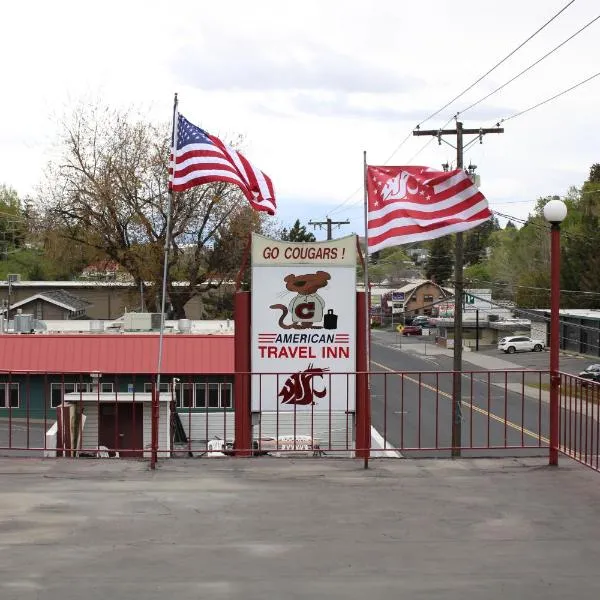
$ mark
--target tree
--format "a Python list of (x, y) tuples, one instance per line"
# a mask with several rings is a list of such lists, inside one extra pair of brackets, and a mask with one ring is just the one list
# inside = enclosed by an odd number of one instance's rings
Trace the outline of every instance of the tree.
[(430, 243), (430, 253), (426, 264), (425, 271), (426, 277), (433, 280), (440, 285), (442, 285), (449, 281), (452, 275), (454, 262), (452, 254), (452, 237), (448, 235), (434, 239)]
[(0, 184), (0, 259), (6, 259), (10, 253), (23, 246), (27, 232), (27, 220), (22, 208), (22, 205), (16, 190), (3, 184)]
[[(128, 111), (98, 107), (79, 107), (61, 123), (60, 158), (49, 166), (42, 202), (47, 218), (52, 219), (63, 237), (76, 244), (86, 246), (94, 253), (117, 262), (144, 291), (144, 301), (149, 310), (158, 310), (161, 295), (164, 247), (167, 234), (169, 126), (157, 126)], [(250, 210), (238, 188), (230, 184), (216, 183), (199, 186), (172, 196), (169, 258), (167, 268), (167, 292), (174, 318), (185, 318), (185, 305), (195, 296), (217, 288), (234, 277), (242, 261), (248, 233), (261, 229), (263, 217)]]
[(499, 230), (500, 226), (495, 216), (475, 228), (466, 232), (464, 242), (464, 265), (472, 265), (478, 263), (485, 259), (489, 244), (490, 236), (493, 232)]
[(301, 225), (299, 219), (297, 219), (292, 227), (289, 231), (284, 228), (281, 233), (281, 239), (285, 241), (298, 242), (312, 242), (317, 241), (315, 237), (311, 232), (307, 232), (305, 225)]

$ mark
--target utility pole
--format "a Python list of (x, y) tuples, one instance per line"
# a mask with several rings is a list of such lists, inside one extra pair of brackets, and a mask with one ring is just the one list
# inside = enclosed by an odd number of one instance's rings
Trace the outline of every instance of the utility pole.
[(350, 220), (340, 221), (333, 221), (328, 216), (325, 221), (309, 221), (308, 225), (311, 225), (316, 228), (318, 225), (319, 229), (323, 226), (327, 226), (327, 240), (332, 240), (332, 226), (338, 226), (350, 224)]
[[(463, 314), (463, 308), (462, 304), (464, 283), (463, 278), (463, 249), (464, 243), (463, 232), (455, 233), (455, 284), (454, 319), (453, 384), (451, 456), (458, 458), (461, 454), (462, 428), (462, 391), (461, 387), (462, 381), (462, 352), (463, 338), (462, 334)], [(456, 149), (457, 168), (464, 169), (463, 157), (465, 148), (463, 135), (473, 135), (478, 136), (467, 144), (467, 148), (478, 139), (483, 144), (483, 135), (490, 133), (503, 133), (504, 129), (499, 127), (489, 128), (465, 129), (462, 122), (457, 121), (455, 129), (424, 130), (414, 129), (413, 136), (434, 136), (438, 138), (438, 144), (441, 145), (442, 141)], [(456, 147), (442, 138), (447, 135), (456, 135)]]

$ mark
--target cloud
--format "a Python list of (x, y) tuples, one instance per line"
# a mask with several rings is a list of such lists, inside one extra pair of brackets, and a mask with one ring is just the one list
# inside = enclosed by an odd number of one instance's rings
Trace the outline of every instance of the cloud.
[(173, 59), (172, 67), (182, 84), (210, 91), (233, 91), (237, 90), (266, 92), (278, 90), (328, 90), (344, 92), (385, 93), (404, 92), (424, 85), (423, 81), (415, 77), (399, 75), (398, 69), (386, 67), (327, 48), (307, 44), (279, 48), (255, 45), (247, 41), (238, 40), (234, 46), (196, 48), (188, 46), (180, 49)]
[[(299, 113), (314, 116), (330, 118), (363, 119), (390, 122), (407, 121), (415, 123), (422, 120), (437, 109), (437, 107), (403, 109), (396, 105), (401, 104), (407, 104), (406, 99), (400, 99), (395, 95), (389, 98), (387, 104), (382, 104), (380, 99), (350, 94), (336, 93), (294, 92), (288, 94), (284, 106), (272, 101), (267, 103), (262, 101), (255, 103), (255, 109), (264, 115), (283, 117), (293, 117)], [(486, 121), (497, 120), (503, 115), (511, 114), (515, 109), (505, 106), (477, 107), (468, 113), (469, 121)], [(446, 113), (437, 118), (447, 117)], [(449, 108), (450, 114), (453, 108)]]

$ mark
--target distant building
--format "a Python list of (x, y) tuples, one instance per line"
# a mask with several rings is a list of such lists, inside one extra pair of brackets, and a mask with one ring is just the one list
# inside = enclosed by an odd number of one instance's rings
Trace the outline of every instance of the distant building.
[(62, 289), (50, 289), (36, 293), (16, 302), (9, 304), (2, 312), (8, 319), (12, 319), (18, 313), (30, 314), (36, 319), (41, 320), (45, 319), (58, 320), (80, 319), (87, 317), (86, 311), (89, 306), (91, 306), (91, 302), (80, 298)]

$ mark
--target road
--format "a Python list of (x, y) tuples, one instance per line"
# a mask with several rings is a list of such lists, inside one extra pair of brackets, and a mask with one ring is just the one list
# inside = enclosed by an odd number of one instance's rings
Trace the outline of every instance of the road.
[[(452, 374), (439, 372), (452, 370), (452, 357), (434, 352), (438, 349), (431, 344), (431, 356), (418, 354), (414, 351), (418, 343), (421, 349), (423, 339), (409, 338), (395, 341), (393, 337), (375, 334), (372, 339), (371, 356), (371, 369), (377, 372), (371, 379), (372, 399), (372, 424), (392, 447), (401, 449), (403, 456), (413, 455), (412, 449), (419, 448), (418, 456), (449, 456), (449, 450), (436, 450), (451, 446)], [(507, 374), (503, 372), (494, 374), (479, 373), (462, 375), (462, 446), (475, 449), (463, 451), (464, 456), (482, 455), (483, 451), (477, 449), (492, 446), (501, 448), (484, 454), (501, 456), (514, 455), (515, 449), (503, 449), (512, 446), (527, 446), (528, 450), (520, 450), (518, 454), (545, 455), (548, 433), (547, 404), (520, 392), (524, 383), (522, 374)], [(508, 389), (505, 383), (520, 384), (515, 391)], [(463, 370), (482, 370), (465, 363)], [(546, 365), (538, 364), (534, 368), (543, 369)], [(393, 374), (403, 370), (404, 375)]]

